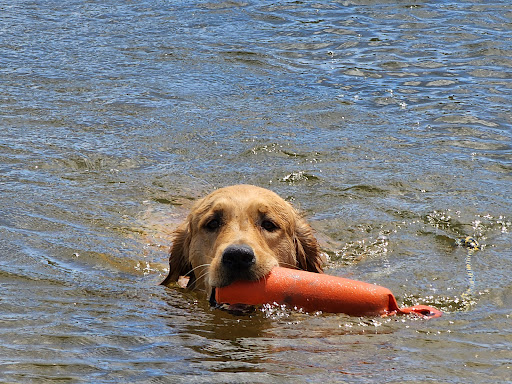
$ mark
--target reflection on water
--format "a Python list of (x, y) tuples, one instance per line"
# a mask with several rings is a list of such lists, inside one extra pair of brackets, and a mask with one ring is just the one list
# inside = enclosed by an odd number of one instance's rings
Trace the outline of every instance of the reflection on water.
[[(415, 382), (436, 379), (449, 382), (506, 382), (510, 376), (511, 256), (510, 190), (512, 163), (510, 95), (511, 44), (509, 34), (512, 12), (509, 3), (447, 2), (432, 4), (327, 2), (108, 2), (14, 2), (0, 6), (0, 123), (0, 253), (0, 329), (2, 382), (66, 381), (73, 382)], [(216, 187), (237, 183), (251, 183), (271, 188), (307, 214), (330, 258), (327, 273), (367, 281), (390, 288), (401, 305), (426, 304), (445, 310), (444, 318), (427, 321), (404, 317), (382, 319), (299, 313), (271, 306), (242, 317), (212, 309), (200, 296), (157, 285), (166, 273), (167, 251), (173, 230), (185, 216), (193, 201)], [(459, 242), (469, 235), (480, 244), (478, 251)]]

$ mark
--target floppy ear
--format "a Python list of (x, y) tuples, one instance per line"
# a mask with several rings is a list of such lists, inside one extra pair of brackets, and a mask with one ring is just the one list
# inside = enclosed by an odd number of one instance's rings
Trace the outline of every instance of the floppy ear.
[(188, 220), (187, 222), (183, 224), (175, 231), (172, 245), (170, 250), (169, 263), (170, 268), (168, 276), (162, 281), (161, 285), (169, 286), (172, 282), (177, 282), (180, 276), (187, 276), (190, 278), (186, 287), (190, 287), (195, 283), (195, 279), (189, 259), (190, 232)]
[(303, 219), (299, 218), (296, 224), (295, 235), (294, 240), (298, 265), (297, 265), (300, 269), (312, 272), (323, 273), (322, 260), (318, 243), (313, 234), (313, 231), (309, 224)]

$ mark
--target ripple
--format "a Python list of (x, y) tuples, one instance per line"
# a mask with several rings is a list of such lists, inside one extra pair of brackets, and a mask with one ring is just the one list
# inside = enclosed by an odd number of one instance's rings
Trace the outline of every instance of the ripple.
[(498, 127), (499, 125), (493, 122), (484, 120), (473, 116), (463, 115), (465, 116), (457, 115), (446, 115), (434, 120), (437, 122), (442, 122), (456, 124), (477, 124), (482, 125), (488, 127)]

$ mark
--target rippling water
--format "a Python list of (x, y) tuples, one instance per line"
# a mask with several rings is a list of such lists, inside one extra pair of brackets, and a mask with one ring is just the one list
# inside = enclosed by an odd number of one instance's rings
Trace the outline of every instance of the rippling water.
[[(92, 1), (14, 1), (0, 4), (0, 283), (0, 381), (5, 382), (202, 382), (220, 383), (261, 382), (413, 382), (486, 383), (509, 382), (512, 374), (511, 281), (512, 81), (512, 6), (506, 1), (377, 2), (306, 2)], [(200, 297), (157, 285), (165, 274), (170, 234), (195, 199), (219, 186), (249, 182), (275, 190), (306, 213), (331, 258), (327, 272), (390, 287), (401, 304), (423, 303), (435, 305), (447, 313), (437, 320), (351, 318), (340, 315), (307, 315), (273, 307), (244, 317), (210, 309)], [(457, 239), (472, 236), (482, 245), (477, 252), (456, 244)]]

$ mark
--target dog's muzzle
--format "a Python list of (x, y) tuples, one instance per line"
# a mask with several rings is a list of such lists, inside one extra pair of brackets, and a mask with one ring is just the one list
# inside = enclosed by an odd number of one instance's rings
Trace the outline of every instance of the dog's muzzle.
[(229, 245), (224, 251), (222, 255), (222, 265), (227, 271), (232, 272), (247, 272), (256, 262), (256, 258), (253, 250), (250, 246), (244, 245)]

